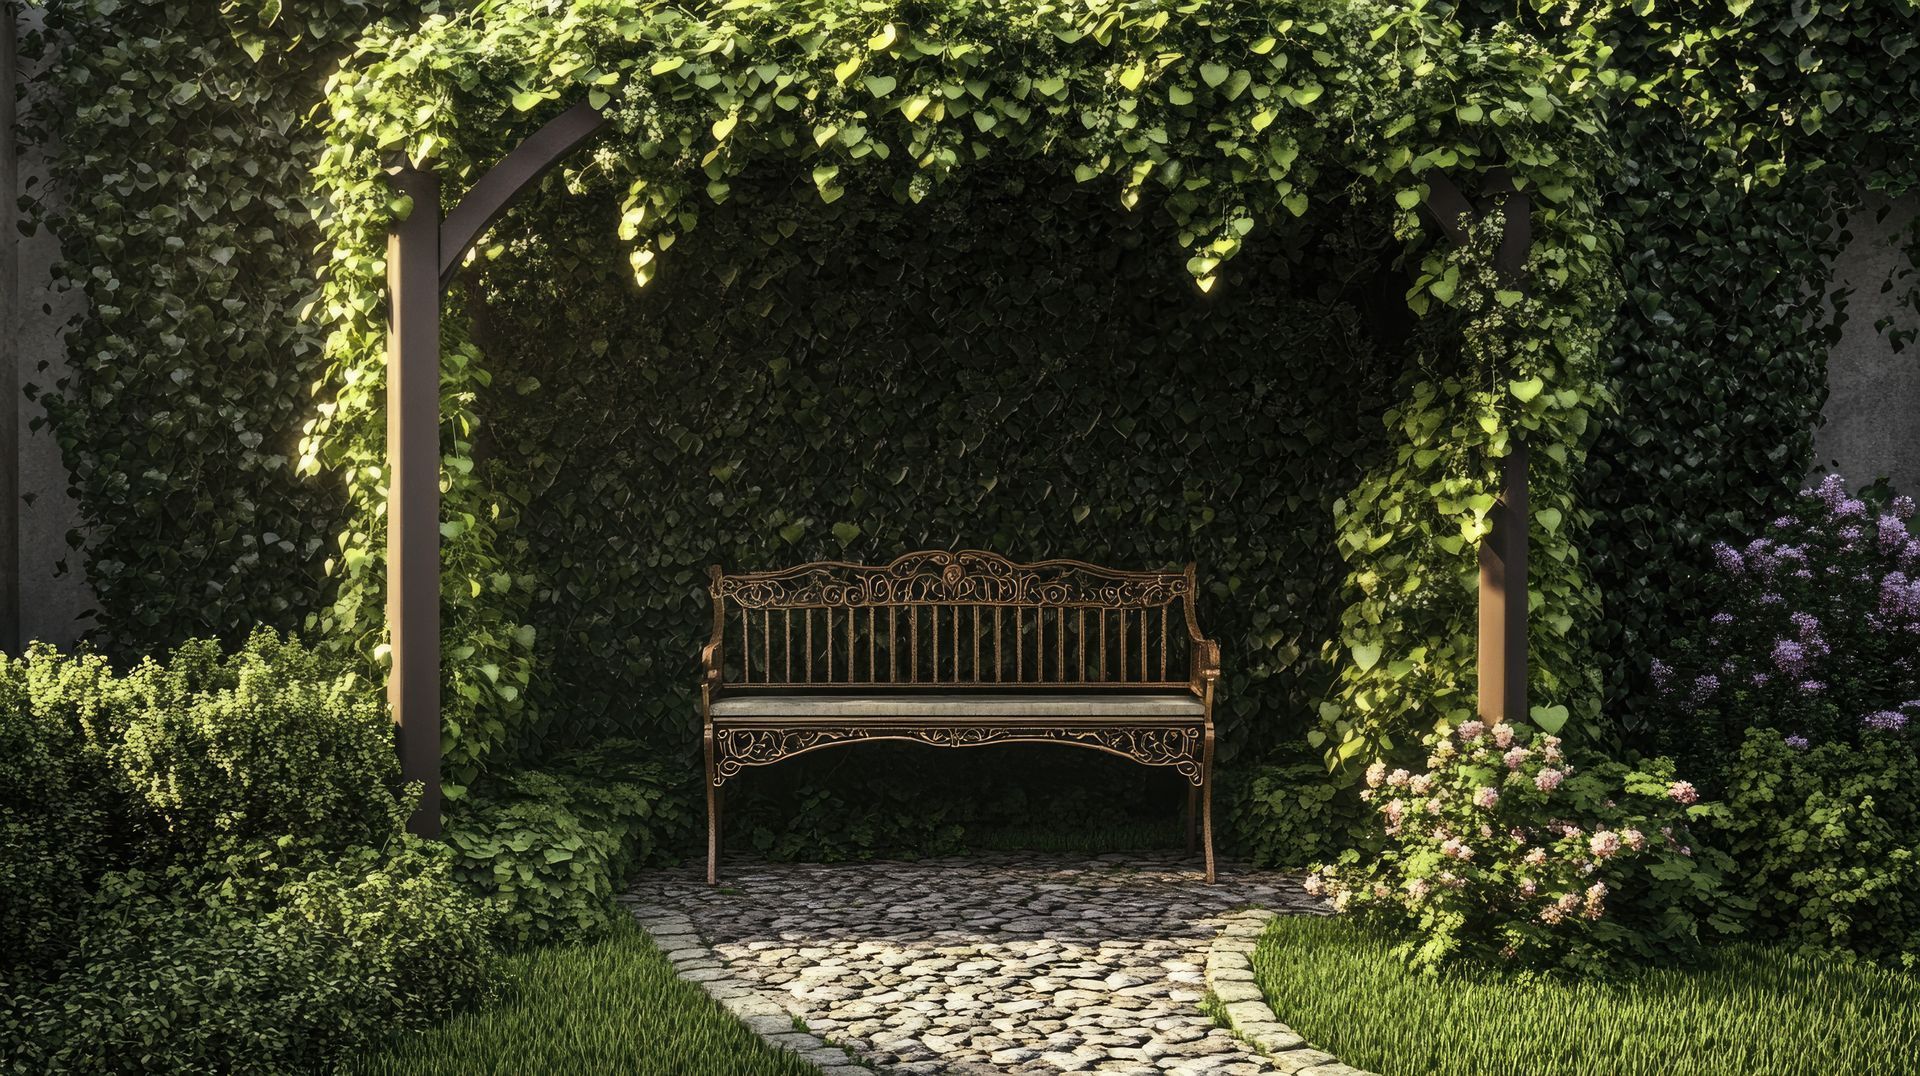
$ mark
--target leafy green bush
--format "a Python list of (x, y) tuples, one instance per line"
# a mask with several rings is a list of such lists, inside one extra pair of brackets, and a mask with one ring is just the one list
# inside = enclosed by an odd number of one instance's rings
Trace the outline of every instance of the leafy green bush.
[(1884, 728), (1904, 728), (1920, 717), (1920, 538), (1909, 530), (1916, 502), (1879, 484), (1850, 496), (1841, 477), (1829, 474), (1814, 490), (1807, 490), (1757, 538), (1739, 549), (1724, 542), (1714, 545), (1719, 609), (1666, 659), (1651, 663), (1659, 697), (1657, 742), (1683, 759), (1716, 792), (1752, 726), (1775, 729), (1807, 744), (1857, 744)]
[(456, 876), (490, 900), (499, 913), (500, 933), (513, 944), (580, 939), (601, 933), (610, 921), (616, 887), (633, 864), (653, 859), (691, 833), (693, 818), (685, 795), (664, 765), (649, 760), (636, 743), (618, 741), (558, 759), (547, 768), (504, 777), (498, 789), (473, 796), (456, 808), (445, 836), (456, 857)]
[(330, 851), (381, 840), (398, 829), (405, 815), (392, 730), (375, 685), (344, 669), (336, 659), (261, 629), (229, 657), (212, 641), (193, 641), (177, 649), (164, 664), (147, 659), (121, 679), (115, 698), (119, 741), (111, 749), (122, 773), (180, 859), (196, 857), (202, 844), (289, 838), (301, 846)]
[(1340, 788), (1328, 779), (1325, 766), (1315, 761), (1256, 767), (1246, 779), (1231, 781), (1226, 787), (1229, 817), (1235, 821), (1232, 829), (1244, 854), (1257, 866), (1301, 867), (1329, 858), (1343, 847), (1352, 812), (1339, 810)]
[(387, 856), (363, 852), (336, 866), (286, 878), (277, 889), (235, 898), (216, 886), (194, 887), (191, 872), (109, 874), (84, 918), (74, 951), (58, 975), (20, 990), (0, 1013), (0, 1036), (12, 1072), (295, 1072), (312, 1070), (396, 1029), (423, 1027), (492, 994), (491, 910), (452, 880), (445, 851), (415, 845)]
[(1846, 949), (1879, 961), (1913, 968), (1920, 965), (1920, 758), (1909, 730), (1870, 730), (1858, 746), (1832, 742), (1815, 745), (1758, 727), (1748, 732), (1729, 777), (1725, 814), (1718, 827), (1755, 904), (1752, 918), (1756, 930), (1806, 946)]
[(1724, 854), (1698, 843), (1689, 823), (1719, 816), (1718, 807), (1700, 803), (1692, 785), (1676, 779), (1671, 761), (1659, 758), (1634, 765), (1609, 760), (1577, 767), (1562, 754), (1560, 739), (1508, 723), (1488, 727), (1477, 720), (1425, 739), (1430, 752), (1425, 773), (1370, 766), (1362, 798), (1376, 803), (1386, 839), (1377, 858), (1344, 853), (1340, 865), (1320, 868), (1308, 888), (1331, 892), (1337, 910), (1359, 910), (1407, 935), (1402, 953), (1418, 967), (1435, 968), (1460, 955), (1522, 967), (1605, 972), (1624, 958), (1691, 956), (1703, 917), (1725, 927), (1731, 922), (1714, 910), (1729, 862)]
[(94, 685), (109, 672), (98, 658), (54, 663), (42, 657), (30, 663), (0, 658), (0, 893), (6, 893), (6, 913), (0, 916), (0, 982), (11, 967), (43, 964), (69, 946), (73, 927), (97, 878), (124, 856), (122, 828), (114, 823), (126, 815), (104, 753), (93, 747), (70, 714), (54, 720), (38, 710), (49, 681), (64, 681), (75, 696), (88, 694), (81, 685)]
[(394, 1027), (419, 1026), (489, 992), (493, 910), (454, 880), (452, 853), (404, 838), (392, 733), (373, 688), (297, 642), (261, 630), (231, 656), (211, 642), (188, 642), (163, 663), (148, 660), (119, 675), (97, 654), (68, 657), (38, 646), (22, 660), (0, 660), (0, 878), (7, 900), (0, 928), (0, 1070), (28, 1073), (76, 1071), (306, 1071)]

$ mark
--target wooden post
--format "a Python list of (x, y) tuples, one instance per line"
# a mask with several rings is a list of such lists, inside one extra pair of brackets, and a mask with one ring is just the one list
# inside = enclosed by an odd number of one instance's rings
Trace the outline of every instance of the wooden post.
[[(1490, 517), (1490, 531), (1479, 548), (1477, 667), (1477, 716), (1489, 722), (1528, 717), (1528, 622), (1527, 551), (1530, 508), (1528, 501), (1528, 448), (1516, 434), (1502, 465), (1500, 491)], [(1496, 211), (1501, 215), (1501, 237), (1494, 254), (1495, 268), (1503, 283), (1519, 291), (1525, 288), (1525, 265), (1531, 237), (1530, 195), (1516, 188), (1509, 173), (1495, 168), (1483, 180), (1484, 199), (1476, 208), (1442, 172), (1427, 173), (1428, 206), (1448, 238), (1461, 245), (1471, 241), (1469, 226)]]
[(1478, 715), (1489, 723), (1527, 717), (1528, 647), (1527, 527), (1530, 516), (1527, 485), (1528, 451), (1524, 443), (1516, 439), (1503, 463), (1501, 491), (1490, 516), (1492, 527), (1479, 548), (1478, 644), (1477, 651)]
[(440, 834), (441, 790), (439, 484), (440, 317), (441, 313), (439, 179), (433, 172), (403, 164), (388, 170), (396, 192), (412, 199), (412, 214), (392, 227), (388, 249), (389, 318), (387, 372), (387, 444), (389, 475), (387, 585), (387, 610), (391, 649), (389, 700), (396, 724), (403, 781), (422, 783), (424, 792), (408, 823), (408, 831), (427, 838)]

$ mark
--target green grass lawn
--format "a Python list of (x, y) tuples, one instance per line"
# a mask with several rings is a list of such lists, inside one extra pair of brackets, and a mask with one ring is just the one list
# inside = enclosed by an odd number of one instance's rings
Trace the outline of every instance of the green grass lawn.
[(509, 991), (500, 1003), (422, 1033), (398, 1038), (383, 1054), (360, 1061), (351, 1071), (372, 1076), (604, 1073), (719, 1076), (802, 1076), (819, 1071), (793, 1055), (765, 1045), (696, 986), (676, 979), (671, 965), (636, 924), (622, 916), (611, 936), (597, 944), (542, 949), (509, 959)]
[(1651, 971), (1622, 983), (1543, 983), (1484, 973), (1424, 977), (1410, 972), (1390, 954), (1391, 943), (1349, 920), (1298, 917), (1277, 919), (1261, 938), (1255, 956), (1256, 977), (1281, 1021), (1350, 1065), (1389, 1076), (1832, 1076), (1893, 1076), (1920, 1071), (1920, 978), (1751, 944), (1718, 948), (1697, 968)]

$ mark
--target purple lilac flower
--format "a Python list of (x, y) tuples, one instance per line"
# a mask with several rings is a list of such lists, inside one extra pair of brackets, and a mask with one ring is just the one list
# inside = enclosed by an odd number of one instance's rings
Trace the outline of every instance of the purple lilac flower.
[(1904, 521), (1893, 514), (1882, 514), (1877, 521), (1877, 539), (1879, 550), (1884, 554), (1895, 554), (1904, 549), (1910, 536)]
[(1920, 616), (1920, 580), (1910, 579), (1904, 572), (1894, 571), (1887, 574), (1881, 581), (1879, 611), (1883, 616), (1899, 618)]
[(1760, 604), (1767, 605), (1776, 605), (1783, 604), (1784, 600), (1782, 596), (1776, 592), (1766, 592), (1760, 595), (1759, 600)]
[(1751, 675), (1750, 680), (1754, 687), (1764, 687), (1770, 682), (1771, 678), (1770, 674), (1763, 672), (1756, 672)]
[(1814, 695), (1823, 693), (1827, 688), (1825, 682), (1817, 680), (1807, 680), (1799, 683), (1798, 688), (1803, 694)]
[(1798, 676), (1806, 670), (1808, 655), (1806, 645), (1796, 640), (1778, 639), (1772, 650), (1772, 660), (1776, 668), (1782, 673), (1789, 676)]
[(1692, 688), (1691, 701), (1696, 704), (1702, 703), (1713, 697), (1719, 690), (1721, 685), (1718, 677), (1711, 674), (1702, 674), (1696, 678)]
[(1810, 746), (1810, 741), (1806, 736), (1798, 734), (1792, 734), (1785, 737), (1784, 741), (1785, 745), (1797, 751), (1806, 751)]
[(1916, 512), (1916, 502), (1913, 497), (1906, 495), (1901, 495), (1894, 498), (1891, 505), (1893, 514), (1899, 518), (1904, 519), (1911, 518)]
[(1741, 553), (1725, 542), (1717, 542), (1712, 546), (1712, 551), (1717, 563), (1722, 570), (1730, 574), (1739, 574), (1745, 566)]
[(1839, 474), (1829, 474), (1824, 476), (1818, 487), (1812, 490), (1802, 490), (1803, 495), (1811, 495), (1819, 499), (1830, 511), (1835, 509), (1846, 500), (1846, 490), (1845, 481)]
[(1908, 715), (1897, 711), (1883, 710), (1862, 717), (1862, 725), (1868, 729), (1880, 731), (1900, 731), (1906, 727), (1909, 720)]
[(1794, 626), (1800, 639), (1804, 641), (1817, 636), (1821, 626), (1818, 618), (1804, 611), (1798, 611), (1791, 614), (1789, 619)]
[(1710, 621), (1713, 626), (1722, 628), (1730, 626), (1735, 623), (1736, 619), (1732, 614), (1724, 611), (1714, 614)]
[(1652, 677), (1657, 688), (1664, 690), (1669, 686), (1673, 672), (1672, 667), (1660, 659), (1656, 658), (1652, 660), (1650, 668)]
[(1784, 529), (1793, 527), (1798, 525), (1799, 521), (1797, 517), (1790, 514), (1779, 516), (1773, 520), (1771, 525), (1777, 529)]

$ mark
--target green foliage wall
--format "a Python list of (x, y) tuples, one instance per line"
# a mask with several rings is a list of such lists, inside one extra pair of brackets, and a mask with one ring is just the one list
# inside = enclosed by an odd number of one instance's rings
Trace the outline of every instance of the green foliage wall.
[[(294, 481), (288, 461), (312, 412), (318, 330), (297, 317), (312, 289), (310, 171), (319, 149), (312, 111), (330, 67), (360, 32), (389, 12), (411, 21), (441, 5), (386, 2), (172, 4), (151, 0), (50, 0), (47, 25), (68, 43), (51, 69), (35, 124), (60, 140), (53, 180), (67, 196), (49, 223), (64, 243), (63, 275), (90, 299), (69, 346), (73, 375), (46, 395), (86, 523), (86, 570), (98, 593), (103, 637), (127, 653), (160, 648), (193, 633), (238, 637), (255, 620), (294, 626), (333, 593), (322, 571), (347, 516), (330, 480)], [(1453, 16), (1475, 26), (1501, 25), (1548, 40), (1599, 37), (1638, 79), (1615, 97), (1608, 121), (1615, 153), (1600, 177), (1624, 234), (1620, 267), (1629, 295), (1607, 347), (1620, 410), (1603, 423), (1579, 496), (1595, 515), (1582, 541), (1608, 609), (1591, 627), (1612, 662), (1608, 691), (1631, 711), (1637, 664), (1692, 609), (1689, 580), (1707, 539), (1762, 520), (1761, 502), (1805, 473), (1834, 322), (1816, 301), (1859, 180), (1896, 193), (1916, 175), (1914, 10), (1909, 0), (1852, 0), (1806, 9), (1781, 0), (1654, 10), (1606, 6), (1571, 18), (1468, 3)], [(556, 669), (576, 685), (586, 655), (617, 649), (606, 640), (575, 648), (556, 637)], [(822, 512), (808, 541), (832, 549), (830, 514)], [(600, 704), (611, 723), (625, 720), (622, 702)], [(645, 550), (620, 570), (649, 569)]]
[[(1624, 302), (1606, 347), (1619, 409), (1603, 424), (1582, 480), (1582, 499), (1595, 514), (1588, 549), (1607, 611), (1594, 640), (1608, 661), (1608, 692), (1616, 719), (1638, 737), (1651, 697), (1647, 663), (1710, 611), (1708, 546), (1716, 540), (1757, 533), (1816, 463), (1812, 444), (1826, 398), (1826, 358), (1845, 321), (1845, 297), (1830, 295), (1829, 266), (1849, 238), (1845, 227), (1871, 189), (1894, 197), (1920, 188), (1920, 10), (1909, 0), (1844, 0), (1815, 4), (1770, 0), (1601, 6), (1586, 20), (1561, 20), (1559, 3), (1517, 13), (1513, 5), (1467, 0), (1459, 16), (1476, 25), (1523, 23), (1542, 35), (1597, 32), (1616, 46), (1612, 62), (1638, 79), (1609, 116), (1616, 154), (1604, 173), (1607, 214), (1622, 227)], [(1897, 348), (1920, 326), (1920, 277), (1891, 280), (1907, 316), (1879, 326)], [(1920, 231), (1908, 237), (1907, 254), (1920, 266)]]
[(1223, 751), (1253, 757), (1302, 739), (1330, 679), (1319, 650), (1338, 633), (1341, 571), (1330, 507), (1387, 448), (1380, 413), (1406, 360), (1406, 314), (1377, 204), (1356, 205), (1250, 253), (1212, 297), (1198, 295), (1158, 226), (1064, 177), (1006, 166), (904, 209), (880, 191), (856, 190), (828, 206), (785, 189), (780, 169), (763, 169), (644, 290), (634, 288), (621, 251), (601, 241), (612, 201), (558, 194), (535, 203), (486, 280), (482, 339), (495, 375), (478, 408), (495, 418), (476, 452), (494, 485), (527, 491), (513, 531), (536, 587), (528, 617), (548, 655), (531, 691), (549, 736), (575, 738), (614, 728), (690, 755), (699, 741), (693, 658), (705, 638), (707, 564), (753, 569), (821, 558), (879, 561), (919, 547), (986, 547), (1020, 557), (1073, 556), (1130, 567), (1200, 564), (1203, 626), (1232, 653), (1222, 696)]
[(123, 654), (154, 653), (195, 635), (242, 640), (255, 623), (296, 628), (329, 590), (322, 571), (343, 514), (337, 486), (298, 480), (292, 467), (320, 356), (320, 333), (297, 313), (315, 288), (308, 174), (319, 147), (306, 115), (342, 45), (393, 4), (340, 0), (306, 4), (274, 31), (281, 48), (242, 47), (235, 34), (258, 27), (256, 16), (207, 3), (167, 3), (156, 0), (76, 0), (46, 4), (46, 33), (25, 42), (26, 52), (52, 50), (56, 60), (30, 91), (27, 134), (58, 144), (41, 216), (63, 243), (58, 280), (86, 295), (87, 309), (66, 337), (70, 375), (37, 387), (71, 475), (87, 546), (75, 560), (97, 595), (104, 638)]

